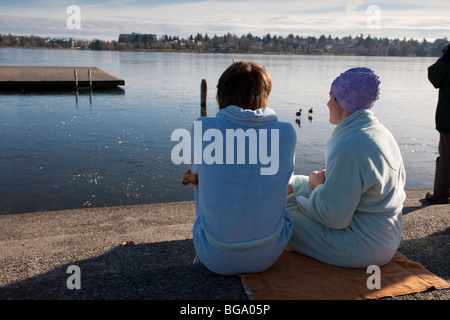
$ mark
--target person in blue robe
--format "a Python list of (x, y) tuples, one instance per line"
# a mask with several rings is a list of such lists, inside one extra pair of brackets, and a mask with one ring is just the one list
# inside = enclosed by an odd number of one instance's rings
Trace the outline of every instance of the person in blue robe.
[(330, 122), (336, 126), (325, 148), (325, 166), (320, 170), (312, 172), (309, 176), (295, 175), (292, 180), (293, 193), (287, 197), (287, 208), (293, 219), (295, 225), (287, 248), (329, 264), (343, 267), (366, 268), (371, 265), (383, 266), (391, 260), (398, 248), (402, 234), (402, 210), (405, 197), (405, 170), (400, 150), (394, 137), (376, 117), (372, 109), (380, 94), (379, 87), (380, 81), (378, 75), (369, 68), (351, 68), (335, 79), (331, 86), (329, 103)]

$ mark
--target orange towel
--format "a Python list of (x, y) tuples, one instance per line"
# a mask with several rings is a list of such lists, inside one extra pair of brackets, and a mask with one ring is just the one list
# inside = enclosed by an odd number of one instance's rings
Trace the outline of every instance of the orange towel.
[[(424, 291), (430, 288), (441, 289), (450, 288), (449, 283), (431, 273), (420, 264), (410, 260), (398, 252), (388, 264), (379, 268), (378, 272), (373, 270), (352, 268), (337, 267), (316, 260), (292, 251), (285, 251), (276, 263), (267, 271), (257, 274), (246, 274), (240, 275), (243, 285), (251, 300), (355, 300), (370, 299), (407, 294)], [(373, 288), (376, 284), (375, 277), (379, 276), (380, 289)]]

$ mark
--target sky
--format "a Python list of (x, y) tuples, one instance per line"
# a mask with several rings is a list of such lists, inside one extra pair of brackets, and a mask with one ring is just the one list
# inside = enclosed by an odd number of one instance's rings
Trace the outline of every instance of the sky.
[(401, 0), (377, 1), (367, 0), (306, 0), (253, 1), (231, 0), (119, 0), (105, 1), (67, 0), (10, 1), (0, 0), (0, 34), (29, 35), (56, 37), (69, 37), (88, 40), (99, 39), (107, 41), (117, 40), (120, 33), (148, 33), (155, 34), (159, 37), (165, 35), (186, 38), (197, 33), (220, 36), (229, 33), (239, 36), (250, 34), (256, 36), (275, 35), (284, 37), (290, 34), (301, 36), (326, 36), (337, 37), (367, 35), (374, 37), (394, 39), (399, 38), (434, 41), (435, 39), (450, 38), (450, 25), (447, 20), (450, 15), (450, 0)]

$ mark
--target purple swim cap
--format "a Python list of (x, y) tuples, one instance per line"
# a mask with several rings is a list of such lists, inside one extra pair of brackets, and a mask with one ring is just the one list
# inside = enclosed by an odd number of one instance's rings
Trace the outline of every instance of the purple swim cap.
[(377, 74), (369, 68), (360, 67), (350, 69), (343, 73), (332, 82), (331, 91), (342, 108), (352, 113), (361, 109), (368, 109), (372, 108), (375, 102), (379, 97), (380, 90), (379, 89), (380, 80)]

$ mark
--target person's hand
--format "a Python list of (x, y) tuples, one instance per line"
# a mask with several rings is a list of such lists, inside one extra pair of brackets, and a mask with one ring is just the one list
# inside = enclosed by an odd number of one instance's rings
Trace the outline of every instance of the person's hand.
[(185, 173), (183, 177), (182, 184), (186, 186), (190, 184), (192, 184), (197, 187), (198, 187), (198, 175), (197, 173), (193, 174), (189, 168)]
[(293, 194), (294, 193), (294, 189), (292, 185), (293, 184), (289, 184), (288, 189), (288, 195)]
[(325, 176), (326, 168), (327, 167), (323, 167), (322, 171), (312, 171), (309, 177), (309, 186), (313, 189), (314, 189), (319, 185), (324, 183), (326, 178)]

